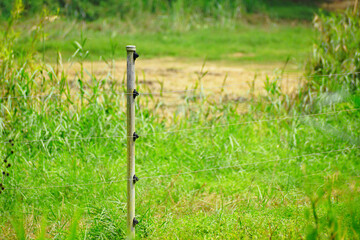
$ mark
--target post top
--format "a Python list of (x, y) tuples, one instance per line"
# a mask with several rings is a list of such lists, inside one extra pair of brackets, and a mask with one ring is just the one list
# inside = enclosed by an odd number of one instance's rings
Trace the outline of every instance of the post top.
[(127, 51), (136, 51), (136, 46), (132, 45), (127, 45), (126, 48)]

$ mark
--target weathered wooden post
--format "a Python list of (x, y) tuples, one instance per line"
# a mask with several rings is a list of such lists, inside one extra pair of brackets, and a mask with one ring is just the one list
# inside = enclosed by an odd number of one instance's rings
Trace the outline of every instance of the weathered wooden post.
[(135, 226), (138, 222), (135, 217), (135, 184), (138, 180), (135, 174), (135, 141), (139, 137), (135, 132), (135, 98), (139, 95), (135, 89), (135, 59), (139, 56), (136, 52), (136, 46), (126, 46), (127, 54), (127, 117), (127, 217), (128, 239), (135, 239)]

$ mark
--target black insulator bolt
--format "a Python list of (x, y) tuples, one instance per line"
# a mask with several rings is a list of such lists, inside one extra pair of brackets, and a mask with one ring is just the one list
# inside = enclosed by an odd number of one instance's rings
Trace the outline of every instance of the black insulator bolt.
[(133, 177), (133, 182), (134, 184), (139, 181), (139, 179), (135, 174)]
[(134, 228), (139, 222), (134, 216), (133, 223)]
[(133, 97), (134, 99), (138, 96), (140, 95), (136, 90), (135, 88), (133, 92)]
[(133, 58), (135, 62), (136, 60), (139, 56), (139, 54), (135, 52), (134, 51)]
[(136, 132), (134, 132), (133, 135), (133, 141), (135, 142), (139, 137), (138, 133), (137, 135)]

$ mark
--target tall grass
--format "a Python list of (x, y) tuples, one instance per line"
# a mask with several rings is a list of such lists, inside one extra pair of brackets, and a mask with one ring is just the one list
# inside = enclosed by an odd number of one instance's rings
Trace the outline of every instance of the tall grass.
[[(313, 77), (311, 82), (313, 88), (331, 92), (341, 90), (350, 91), (355, 94), (359, 94), (360, 74), (360, 35), (359, 31), (360, 27), (360, 19), (358, 10), (354, 12), (349, 9), (348, 11), (342, 14), (333, 14), (330, 16), (320, 15), (315, 17), (314, 24), (319, 34), (319, 36), (315, 46), (310, 60), (307, 67), (308, 71)], [(333, 73), (335, 76), (331, 78), (324, 78), (320, 75), (328, 75)], [(336, 76), (336, 74), (346, 74), (342, 76)]]
[[(352, 110), (310, 117), (300, 115), (309, 113), (303, 108), (285, 104), (289, 98), (283, 94), (277, 80), (267, 80), (265, 95), (246, 98), (247, 113), (243, 111), (244, 103), (234, 100), (223, 91), (212, 96), (203, 92), (201, 86), (206, 84), (206, 71), (201, 71), (197, 80), (199, 88), (196, 92), (178, 96), (179, 105), (172, 109), (163, 106), (168, 99), (142, 95), (136, 109), (136, 127), (141, 139), (137, 139), (136, 168), (140, 180), (137, 184), (137, 233), (139, 238), (158, 239), (178, 238), (182, 239), (217, 238), (223, 239), (254, 238), (297, 238), (301, 239), (332, 238), (358, 238), (360, 233), (359, 196), (359, 117), (358, 104), (352, 97), (340, 102), (322, 102), (316, 113)], [(111, 73), (105, 78), (99, 79), (82, 69), (75, 79), (69, 79), (65, 72), (41, 62), (42, 57), (29, 50), (20, 57), (14, 55), (14, 42), (18, 36), (10, 27), (8, 33), (2, 37), (1, 60), (1, 135), (0, 156), (4, 159), (10, 151), (15, 152), (6, 159), (13, 167), (0, 169), (10, 174), (1, 179), (4, 189), (0, 196), (0, 238), (9, 239), (39, 238), (66, 239), (125, 239), (126, 184), (125, 179), (126, 166), (125, 99), (120, 93), (124, 87), (113, 79)], [(81, 65), (87, 56), (85, 36), (76, 45), (77, 49), (71, 61)], [(22, 8), (19, 4), (19, 12), (15, 11), (10, 23), (15, 21)], [(152, 91), (143, 85), (139, 85), (139, 92)], [(270, 118), (280, 119), (272, 121), (262, 121)]]

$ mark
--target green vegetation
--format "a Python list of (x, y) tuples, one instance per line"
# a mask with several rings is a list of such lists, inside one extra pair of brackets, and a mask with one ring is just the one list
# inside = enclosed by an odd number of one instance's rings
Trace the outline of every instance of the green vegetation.
[[(266, 80), (264, 96), (255, 96), (251, 91), (245, 102), (240, 102), (224, 92), (205, 93), (198, 87), (196, 91), (178, 95), (178, 107), (166, 108), (167, 97), (143, 95), (138, 98), (136, 128), (140, 137), (137, 141), (137, 196), (136, 211), (140, 224), (136, 227), (138, 239), (213, 239), (264, 238), (287, 239), (355, 239), (360, 237), (360, 171), (360, 121), (360, 103), (357, 89), (344, 89), (341, 81), (326, 90), (330, 81), (319, 81), (315, 76), (321, 73), (350, 73), (349, 82), (359, 82), (359, 76), (344, 63), (359, 52), (358, 39), (344, 36), (360, 30), (356, 24), (352, 31), (335, 31), (330, 34), (340, 34), (349, 46), (344, 59), (332, 54), (337, 46), (320, 34), (317, 46), (327, 46), (328, 51), (320, 51), (308, 66), (316, 66), (316, 59), (335, 59), (332, 66), (342, 65), (329, 72), (329, 63), (308, 70), (311, 75), (294, 96), (285, 94), (280, 87), (281, 77)], [(93, 75), (88, 82), (83, 68), (76, 79), (71, 79), (58, 68), (45, 64), (47, 51), (36, 51), (36, 46), (53, 51), (61, 40), (44, 40), (46, 24), (40, 19), (27, 42), (16, 31), (21, 8), (17, 8), (2, 35), (0, 49), (0, 83), (1, 87), (0, 150), (3, 189), (0, 196), (0, 239), (120, 239), (125, 238), (126, 190), (126, 124), (124, 86), (114, 80), (111, 73), (103, 80)], [(262, 30), (258, 32), (250, 26), (243, 26), (248, 34), (237, 35), (228, 29), (212, 28), (186, 32), (178, 36), (179, 42), (171, 34), (169, 42), (165, 41), (153, 46), (158, 52), (149, 48), (151, 34), (134, 33), (132, 40), (151, 55), (169, 49), (161, 54), (180, 56), (180, 49), (189, 48), (196, 57), (202, 57), (200, 49), (222, 57), (231, 52), (240, 51), (251, 53), (247, 48), (235, 48), (237, 43), (246, 43), (265, 60), (266, 51), (281, 58), (275, 51), (281, 51), (281, 44), (286, 44), (294, 53), (301, 49), (300, 37), (310, 31), (299, 27), (284, 33), (280, 30), (273, 34), (295, 39), (285, 41)], [(87, 50), (103, 42), (82, 36), (74, 46), (76, 53), (71, 60), (82, 66), (84, 61), (91, 58)], [(226, 46), (224, 55), (212, 45), (225, 42), (225, 36), (235, 41), (234, 45)], [(348, 13), (338, 19), (351, 19), (358, 23), (359, 16)], [(201, 73), (196, 86), (204, 84), (207, 75)], [(149, 86), (139, 85), (138, 92), (150, 92)], [(110, 44), (111, 58), (115, 58), (116, 44)], [(257, 43), (268, 40), (269, 44), (263, 51)], [(333, 18), (321, 17), (322, 24)], [(214, 35), (211, 42), (207, 42), (209, 35)], [(113, 42), (124, 44), (115, 37)], [(195, 42), (200, 50), (191, 47)], [(335, 21), (335, 27), (344, 23)], [(67, 43), (62, 47), (69, 52)], [(255, 42), (250, 36), (258, 36)], [(292, 55), (284, 50), (284, 56)], [(337, 79), (336, 75), (325, 79)], [(24, 41), (20, 48), (17, 43)]]
[[(128, 1), (116, 1), (117, 3), (100, 4), (99, 6), (92, 2), (71, 1), (67, 7), (60, 5), (60, 12), (54, 11), (57, 6), (56, 1), (47, 4), (47, 10), (41, 10), (39, 6), (44, 6), (40, 3), (24, 4), (23, 8), (35, 13), (41, 11), (40, 17), (21, 22), (16, 28), (21, 35), (16, 44), (16, 54), (20, 55), (32, 46), (39, 52), (44, 51), (47, 61), (55, 62), (57, 58), (57, 52), (61, 52), (64, 59), (69, 59), (75, 50), (74, 43), (83, 35), (87, 40), (85, 47), (90, 53), (88, 60), (98, 60), (102, 57), (107, 59), (114, 56), (113, 45), (125, 45), (130, 42), (136, 44), (139, 48), (143, 57), (148, 58), (163, 56), (200, 59), (257, 62), (274, 62), (285, 61), (289, 58), (302, 62), (310, 51), (313, 38), (313, 32), (308, 23), (300, 24), (283, 22), (274, 20), (287, 18), (293, 21), (304, 19), (311, 21), (313, 14), (319, 10), (313, 5), (279, 1), (272, 2), (252, 1), (219, 1), (195, 1), (131, 1), (131, 11), (127, 10), (130, 6)], [(90, 17), (89, 21), (80, 21), (73, 17), (74, 13), (66, 14), (66, 9), (78, 9), (80, 5), (90, 12), (99, 13), (104, 12), (104, 16)], [(100, 10), (101, 6), (109, 10), (124, 11), (119, 18), (115, 13), (108, 13)], [(38, 34), (42, 34), (40, 42), (33, 46), (33, 38)], [(115, 52), (115, 57), (124, 56), (118, 52)], [(92, 6), (83, 6), (85, 2)]]
[[(287, 58), (299, 59), (305, 59), (308, 55), (313, 38), (313, 32), (309, 27), (303, 26), (291, 27), (287, 25), (270, 25), (266, 27), (245, 25), (236, 26), (232, 28), (216, 26), (207, 28), (196, 29), (183, 32), (179, 31), (163, 32), (158, 32), (118, 33), (114, 28), (104, 27), (100, 25), (98, 29), (94, 24), (87, 25), (81, 30), (81, 26), (77, 24), (71, 29), (71, 33), (65, 37), (61, 35), (58, 31), (62, 32), (66, 31), (66, 27), (72, 24), (60, 23), (58, 24), (51, 24), (45, 28), (45, 33), (49, 36), (44, 45), (45, 53), (51, 62), (56, 60), (56, 56), (58, 51), (64, 55), (64, 59), (68, 59), (76, 49), (73, 42), (79, 39), (82, 30), (87, 39), (86, 43), (84, 47), (90, 52), (89, 60), (98, 60), (102, 57), (108, 58), (112, 57), (112, 49), (113, 43), (123, 46), (130, 42), (137, 45), (142, 57), (148, 58), (170, 56), (184, 58), (218, 60), (256, 62), (273, 62), (286, 61)], [(123, 49), (116, 48), (115, 57), (123, 56)], [(36, 46), (39, 52), (43, 51), (43, 46), (41, 42)], [(27, 46), (21, 42), (20, 46)], [(26, 41), (25, 37), (20, 41)]]
[[(329, 17), (323, 16), (315, 18), (315, 26), (320, 33), (320, 38), (314, 48), (311, 60), (307, 66), (309, 74), (315, 75), (312, 81), (311, 87), (316, 89), (320, 86), (326, 87), (321, 91), (328, 91), (332, 92), (341, 90), (350, 91), (355, 94), (359, 93), (360, 77), (360, 32), (358, 31), (360, 28), (360, 19), (358, 15), (354, 15), (349, 11), (348, 13), (339, 15), (333, 14)], [(318, 75), (328, 75), (330, 74), (346, 74), (343, 76), (337, 76), (328, 79), (315, 76)]]
[[(211, 17), (220, 18), (224, 16), (229, 17), (237, 17), (242, 14), (253, 13), (267, 13), (280, 18), (293, 18), (310, 20), (317, 9), (315, 3), (320, 2), (319, 0), (311, 1), (273, 0), (200, 0), (196, 1), (186, 0), (134, 0), (130, 1), (124, 0), (104, 0), (100, 1), (94, 0), (70, 0), (66, 1), (58, 0), (51, 1), (47, 0), (26, 0), (23, 5), (27, 15), (32, 16), (42, 11), (44, 7), (52, 12), (58, 12), (63, 16), (84, 20), (92, 21), (101, 18), (116, 18), (124, 20), (134, 18), (140, 18), (146, 15), (185, 15), (190, 16), (199, 15), (203, 17)], [(0, 10), (1, 16), (6, 18), (10, 17), (12, 8), (14, 1), (10, 0), (4, 0), (0, 2)], [(283, 11), (284, 7), (293, 9), (292, 15), (287, 14), (290, 11)]]
[[(296, 118), (287, 120), (216, 128), (221, 124), (233, 124), (272, 117), (268, 112), (260, 114), (257, 108), (250, 109), (249, 114), (241, 115), (236, 113), (237, 104), (226, 103), (216, 104), (197, 102), (185, 104), (187, 118), (179, 116), (178, 120), (163, 122), (159, 114), (152, 114), (153, 109), (144, 105), (137, 109), (137, 128), (141, 138), (137, 143), (137, 174), (140, 178), (137, 188), (137, 215), (140, 223), (136, 229), (140, 238), (220, 238), (253, 237), (298, 238), (314, 231), (323, 239), (341, 230), (340, 235), (355, 238), (359, 219), (358, 210), (359, 205), (358, 182), (359, 134), (358, 111), (346, 112), (318, 117)], [(3, 182), (6, 188), (1, 195), (1, 222), (3, 238), (11, 238), (16, 223), (25, 225), (26, 235), (38, 235), (40, 224), (45, 218), (47, 237), (61, 239), (70, 233), (70, 224), (76, 211), (81, 213), (76, 233), (79, 237), (112, 239), (124, 237), (126, 205), (126, 184), (125, 180), (126, 161), (124, 101), (119, 95), (109, 93), (110, 89), (92, 88), (85, 96), (92, 100), (76, 111), (77, 105), (68, 100), (58, 101), (50, 97), (42, 100), (21, 100), (11, 101), (13, 111), (23, 109), (22, 115), (10, 120), (3, 128), (3, 142), (15, 137), (15, 147), (11, 147), (10, 143), (1, 145), (3, 156), (13, 148), (15, 152), (8, 161), (13, 165), (9, 171), (11, 175)], [(325, 107), (323, 112), (360, 107), (350, 103)], [(189, 131), (181, 133), (161, 134), (165, 131), (175, 131), (187, 128), (193, 129), (210, 126), (214, 128), (204, 131)], [(197, 112), (191, 111), (190, 107), (199, 108), (206, 104), (209, 109)], [(59, 186), (70, 185), (62, 188), (44, 188), (48, 186)], [(9, 107), (10, 101), (2, 102), (2, 107)], [(317, 215), (315, 220), (312, 212), (312, 202)], [(230, 166), (235, 167), (208, 171), (203, 169), (215, 169)], [(9, 190), (15, 187), (36, 189)], [(81, 137), (86, 140), (72, 140)], [(94, 94), (93, 90), (104, 93)], [(98, 184), (112, 181), (116, 183)], [(217, 118), (210, 115), (222, 115)], [(198, 173), (186, 173), (200, 170)]]

